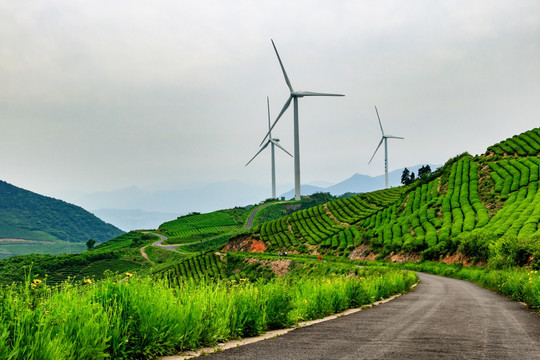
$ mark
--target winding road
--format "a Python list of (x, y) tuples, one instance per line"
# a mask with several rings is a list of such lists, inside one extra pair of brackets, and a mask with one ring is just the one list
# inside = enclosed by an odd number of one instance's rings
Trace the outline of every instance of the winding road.
[(518, 303), (468, 282), (420, 273), (420, 285), (413, 291), (385, 304), (333, 320), (294, 330), (282, 336), (208, 355), (204, 359), (344, 359), (489, 359), (540, 359), (540, 317)]

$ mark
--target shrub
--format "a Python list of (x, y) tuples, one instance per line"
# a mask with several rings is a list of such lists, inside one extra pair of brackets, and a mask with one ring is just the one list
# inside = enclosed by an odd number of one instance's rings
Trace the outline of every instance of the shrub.
[(525, 238), (518, 238), (514, 236), (503, 236), (498, 239), (489, 246), (489, 266), (498, 269), (502, 269), (514, 267), (522, 267), (528, 264), (532, 258), (533, 263), (530, 265), (536, 268), (540, 265), (538, 258), (540, 255), (540, 237), (535, 237), (531, 239)]
[(482, 262), (487, 262), (489, 258), (489, 245), (492, 235), (487, 233), (472, 233), (468, 234), (462, 234), (453, 240), (458, 243), (457, 250), (466, 256), (472, 259), (475, 263)]

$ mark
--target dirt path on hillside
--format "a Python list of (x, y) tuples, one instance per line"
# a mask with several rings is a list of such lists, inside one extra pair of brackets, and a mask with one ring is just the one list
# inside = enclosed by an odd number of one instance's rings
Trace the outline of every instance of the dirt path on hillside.
[(151, 260), (149, 258), (145, 251), (145, 250), (147, 247), (148, 246), (143, 246), (145, 247), (140, 248), (140, 252), (142, 257), (146, 259), (150, 264), (155, 265), (155, 263)]
[(416, 290), (380, 306), (326, 322), (294, 330), (282, 336), (208, 355), (205, 359), (348, 359), (498, 359), (540, 359), (540, 317), (518, 303), (468, 282), (419, 273), (421, 282)]

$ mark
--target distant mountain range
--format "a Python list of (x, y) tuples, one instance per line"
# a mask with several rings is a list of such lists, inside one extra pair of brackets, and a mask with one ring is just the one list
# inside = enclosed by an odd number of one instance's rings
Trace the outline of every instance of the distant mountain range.
[(90, 239), (103, 242), (120, 235), (124, 232), (112, 225), (105, 222), (82, 208), (63, 201), (37, 194), (20, 188), (0, 180), (0, 239), (15, 239), (52, 241), (59, 240), (74, 242), (85, 242)]
[[(193, 211), (206, 212), (259, 203), (269, 197), (269, 186), (262, 187), (249, 184), (239, 181), (229, 181), (209, 184), (197, 188), (149, 192), (136, 187), (126, 188), (108, 192), (100, 192), (82, 195), (69, 200), (82, 206), (106, 221), (112, 223), (126, 231), (136, 229), (155, 229), (162, 223)], [(384, 175), (373, 177), (365, 175), (356, 174), (338, 184), (324, 183), (328, 186), (302, 184), (302, 194), (307, 195), (319, 192), (328, 192), (337, 196), (349, 192), (359, 193), (382, 189), (384, 185)], [(391, 187), (399, 186), (403, 169), (399, 169), (389, 173), (389, 183)], [(294, 190), (279, 195), (287, 199), (294, 198)], [(416, 173), (422, 165), (416, 165), (407, 168)], [(430, 165), (433, 171), (440, 165)], [(288, 188), (282, 186), (282, 191)]]
[[(385, 178), (385, 174), (373, 177), (356, 173), (349, 178), (339, 183), (327, 187), (323, 187), (308, 185), (303, 185), (301, 189), (302, 195), (309, 195), (318, 192), (327, 192), (335, 196), (338, 196), (349, 192), (352, 193), (361, 193), (374, 191), (384, 188)], [(401, 177), (404, 169), (398, 169), (388, 173), (389, 185), (391, 187), (401, 186)], [(280, 196), (288, 199), (294, 197), (294, 189), (290, 190)], [(414, 165), (416, 166), (407, 167), (408, 170), (418, 174), (418, 169), (425, 165)], [(428, 164), (433, 172), (442, 165), (432, 164)]]

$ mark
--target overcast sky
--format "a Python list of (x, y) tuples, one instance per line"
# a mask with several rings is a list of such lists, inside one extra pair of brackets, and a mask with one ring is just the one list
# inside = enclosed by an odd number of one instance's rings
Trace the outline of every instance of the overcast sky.
[[(540, 125), (540, 4), (539, 0), (427, 1), (204, 1), (0, 0), (0, 179), (42, 194), (60, 194), (72, 191), (104, 191), (133, 186), (148, 190), (181, 188), (219, 181), (237, 180), (270, 186), (270, 153), (264, 152), (246, 168), (245, 163), (255, 154), (267, 129), (266, 96), (270, 97), (272, 118), (277, 115), (289, 94), (270, 40), (274, 40), (295, 90), (343, 93), (345, 98), (304, 98), (299, 100), (302, 184), (320, 181), (339, 182), (356, 173), (380, 176), (384, 171), (384, 149), (367, 165), (381, 137), (374, 106), (378, 108), (386, 132), (406, 139), (389, 141), (389, 170), (422, 163), (443, 163), (449, 158), (466, 151), (474, 155), (483, 153), (489, 145)], [(293, 151), (292, 105), (273, 131), (287, 150)], [(277, 158), (278, 183), (293, 184), (293, 160), (279, 151)]]

